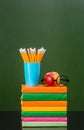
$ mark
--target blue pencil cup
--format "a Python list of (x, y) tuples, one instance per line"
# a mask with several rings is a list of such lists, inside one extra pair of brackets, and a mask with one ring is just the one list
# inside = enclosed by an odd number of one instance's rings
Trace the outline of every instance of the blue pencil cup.
[(40, 76), (40, 63), (24, 63), (24, 72), (25, 82), (26, 86), (34, 86), (38, 85)]

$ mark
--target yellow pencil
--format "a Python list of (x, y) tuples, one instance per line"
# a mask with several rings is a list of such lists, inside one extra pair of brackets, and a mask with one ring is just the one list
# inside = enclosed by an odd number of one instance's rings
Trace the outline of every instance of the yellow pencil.
[(24, 62), (29, 62), (28, 56), (26, 52), (23, 52), (21, 53), (24, 58)]
[(34, 61), (34, 55), (35, 57), (34, 53), (34, 49), (30, 48), (31, 55), (32, 61), (33, 63)]
[(34, 48), (34, 62), (36, 62), (36, 48)]
[(39, 62), (40, 50), (41, 49), (38, 49), (36, 57), (36, 62)]
[(29, 60), (26, 50), (21, 48), (22, 49), (19, 49), (21, 56), (24, 62), (29, 62)]
[(40, 54), (40, 62), (41, 62), (44, 55), (44, 53), (42, 51)]
[(41, 52), (40, 53), (40, 63), (42, 60), (46, 50), (42, 48)]
[(23, 57), (22, 52), (20, 52), (20, 54), (23, 60), (23, 62), (25, 62), (24, 55)]
[(23, 60), (24, 63), (24, 58), (22, 54), (22, 48), (20, 48), (19, 51), (21, 56)]
[(32, 54), (30, 50), (28, 49), (27, 49), (30, 62), (32, 62)]

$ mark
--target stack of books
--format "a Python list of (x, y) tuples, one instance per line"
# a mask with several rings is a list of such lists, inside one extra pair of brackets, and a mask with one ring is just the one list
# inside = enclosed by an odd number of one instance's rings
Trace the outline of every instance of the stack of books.
[(66, 86), (60, 87), (61, 86), (53, 87), (52, 86), (46, 87), (42, 84), (40, 84), (36, 86), (27, 86), (24, 84), (22, 84), (21, 89), (21, 115), (22, 127), (37, 127), (56, 126), (62, 126), (66, 127), (67, 125), (67, 88)]

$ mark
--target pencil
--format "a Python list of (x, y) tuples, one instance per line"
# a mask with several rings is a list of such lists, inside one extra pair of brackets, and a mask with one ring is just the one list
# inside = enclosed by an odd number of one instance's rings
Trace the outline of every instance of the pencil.
[(27, 49), (30, 62), (32, 62), (32, 58), (31, 53), (29, 49)]
[(36, 62), (36, 48), (34, 48), (34, 62)]
[(29, 59), (27, 54), (26, 49), (21, 49), (23, 48), (19, 49), (21, 55), (24, 62), (29, 62)]
[(40, 63), (41, 62), (45, 53), (46, 50), (43, 48), (41, 48), (40, 57), (39, 61), (40, 59)]
[(38, 49), (36, 57), (36, 62), (39, 62), (39, 57), (40, 49)]
[(31, 56), (32, 58), (32, 62), (35, 62), (35, 56), (36, 52), (34, 51), (36, 51), (34, 47), (34, 49), (30, 48)]

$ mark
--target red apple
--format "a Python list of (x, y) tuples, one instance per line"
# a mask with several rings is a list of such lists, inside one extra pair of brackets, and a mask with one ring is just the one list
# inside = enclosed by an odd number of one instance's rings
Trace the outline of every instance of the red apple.
[(52, 85), (53, 86), (55, 87), (58, 86), (57, 82), (55, 80)]
[(53, 83), (53, 78), (51, 76), (47, 75), (44, 76), (45, 83), (47, 86), (51, 86)]
[(55, 80), (59, 77), (59, 75), (57, 72), (49, 72), (47, 73), (46, 73), (44, 77), (46, 85), (49, 86), (57, 86), (60, 81), (60, 77), (58, 80), (58, 82), (54, 81)]
[(49, 72), (45, 74), (48, 75), (52, 77), (53, 77), (54, 80), (56, 80), (59, 75), (57, 72), (51, 71), (53, 72)]

